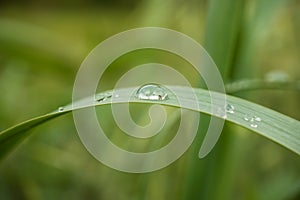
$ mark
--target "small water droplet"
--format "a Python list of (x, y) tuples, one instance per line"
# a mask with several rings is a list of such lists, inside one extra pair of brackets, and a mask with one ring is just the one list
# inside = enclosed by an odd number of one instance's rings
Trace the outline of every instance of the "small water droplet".
[(58, 112), (60, 112), (64, 111), (64, 107), (59, 107), (58, 110)]
[(115, 97), (118, 98), (120, 96), (117, 94), (115, 94)]
[(249, 121), (251, 117), (249, 115), (245, 115), (244, 118), (245, 121)]
[(251, 127), (256, 128), (259, 126), (256, 124), (250, 124)]
[(107, 100), (107, 99), (112, 97), (112, 94), (110, 93), (103, 93), (96, 95), (96, 98), (95, 98), (97, 102), (101, 102)]
[(244, 119), (245, 121), (249, 121), (250, 122), (250, 126), (254, 128), (257, 128), (258, 126), (258, 122), (261, 122), (262, 121), (260, 117), (253, 115), (248, 115), (248, 114), (244, 116)]
[(233, 114), (234, 113), (234, 109), (235, 109), (233, 105), (229, 104), (228, 103), (225, 107), (226, 112)]
[(256, 116), (254, 118), (255, 121), (260, 122), (261, 120), (261, 118)]
[(152, 84), (147, 84), (142, 86), (137, 90), (136, 95), (137, 98), (143, 100), (164, 100), (168, 99), (168, 94), (164, 88), (156, 84), (150, 83)]

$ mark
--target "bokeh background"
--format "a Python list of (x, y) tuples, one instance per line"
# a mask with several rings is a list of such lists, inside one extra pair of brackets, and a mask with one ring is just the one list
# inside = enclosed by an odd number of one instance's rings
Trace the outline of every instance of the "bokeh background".
[[(149, 174), (129, 174), (116, 171), (101, 164), (90, 155), (81, 143), (70, 114), (44, 124), (33, 130), (32, 136), (0, 163), (0, 199), (188, 199), (300, 199), (300, 157), (280, 146), (254, 133), (233, 124), (227, 124), (221, 138), (213, 152), (200, 161), (197, 156), (199, 146), (198, 141), (176, 162), (164, 169)], [(145, 26), (159, 26), (173, 29), (189, 35), (200, 43), (208, 45), (214, 59), (215, 52), (222, 46), (223, 37), (228, 31), (226, 27), (217, 32), (208, 32), (210, 23), (228, 23), (225, 17), (211, 11), (211, 1), (207, 0), (140, 0), (86, 1), (82, 0), (44, 1), (1, 0), (0, 5), (0, 90), (2, 94), (0, 98), (0, 131), (4, 129), (30, 118), (56, 109), (60, 106), (71, 102), (73, 84), (78, 70), (82, 61), (97, 44), (114, 34), (133, 28)], [(300, 0), (245, 0), (238, 17), (239, 24), (233, 49), (230, 73), (225, 80), (227, 84), (239, 80), (274, 80), (299, 84), (287, 89), (281, 85), (276, 89), (247, 90), (233, 94), (276, 110), (299, 120), (300, 116), (300, 96), (299, 92), (300, 68)], [(146, 50), (131, 53), (117, 60), (106, 73), (99, 85), (100, 90), (111, 89), (122, 73), (135, 65), (154, 61), (167, 64), (180, 71), (196, 86), (200, 79), (185, 62), (167, 53), (151, 50)], [(98, 108), (102, 122), (113, 135), (121, 131), (114, 129), (109, 107)], [(132, 106), (131, 111), (134, 118), (143, 123), (147, 107)], [(210, 35), (219, 34), (219, 41), (207, 41)], [(115, 142), (123, 143), (118, 137), (114, 136)], [(234, 4), (226, 6), (235, 8)]]

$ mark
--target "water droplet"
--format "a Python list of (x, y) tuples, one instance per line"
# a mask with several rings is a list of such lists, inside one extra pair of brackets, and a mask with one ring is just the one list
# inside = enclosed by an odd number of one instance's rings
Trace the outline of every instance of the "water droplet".
[(235, 109), (233, 105), (229, 104), (228, 103), (225, 107), (226, 112), (233, 114), (234, 113), (234, 109)]
[(256, 116), (254, 118), (255, 121), (260, 122), (261, 120), (261, 118)]
[(244, 118), (245, 121), (249, 121), (250, 120), (250, 116), (249, 115), (245, 115)]
[(165, 88), (162, 87), (156, 84), (152, 84), (147, 84), (142, 86), (138, 89), (136, 93), (136, 97), (142, 100), (164, 100), (168, 99), (168, 95)]
[(96, 95), (96, 98), (95, 98), (97, 102), (101, 102), (107, 100), (107, 99), (112, 97), (112, 94), (110, 93), (103, 93)]
[(261, 122), (262, 121), (261, 118), (254, 115), (248, 115), (248, 114), (244, 116), (244, 120), (247, 121), (251, 122), (250, 123), (250, 126), (254, 128), (257, 128), (258, 126), (258, 122)]
[(259, 126), (256, 124), (250, 124), (251, 127), (256, 128)]
[(118, 98), (120, 96), (117, 94), (115, 94), (115, 98)]
[(64, 111), (64, 107), (59, 107), (58, 110), (58, 112), (60, 112)]

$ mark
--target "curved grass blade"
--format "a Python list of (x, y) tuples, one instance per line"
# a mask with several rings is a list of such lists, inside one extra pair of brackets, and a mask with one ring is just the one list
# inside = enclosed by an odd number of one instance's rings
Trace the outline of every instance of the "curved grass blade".
[[(132, 88), (117, 89), (113, 91), (108, 91), (118, 95), (118, 98), (110, 98), (105, 101), (96, 101), (94, 96), (85, 98), (68, 105), (62, 110), (58, 110), (23, 122), (5, 130), (0, 133), (0, 158), (3, 157), (19, 143), (24, 139), (30, 135), (30, 130), (39, 125), (61, 115), (80, 109), (114, 103), (143, 103), (158, 104), (182, 108), (213, 115), (217, 117), (222, 117), (215, 114), (211, 111), (212, 106), (221, 106), (219, 105), (211, 105), (210, 92), (206, 90), (197, 88), (189, 88), (178, 86), (165, 86), (176, 93), (178, 97), (182, 98), (183, 105), (179, 105), (175, 95), (170, 95), (168, 99), (162, 101), (158, 100), (156, 101), (142, 100), (135, 98), (131, 98), (131, 94)], [(227, 103), (234, 107), (234, 113), (227, 113), (226, 120), (247, 128), (283, 146), (299, 155), (300, 155), (300, 122), (297, 120), (262, 106), (233, 96), (226, 95)], [(191, 98), (192, 92), (196, 93), (198, 100), (198, 109), (194, 108)], [(257, 126), (253, 126), (249, 120), (249, 116), (256, 116), (260, 118)], [(214, 92), (214, 97), (222, 99), (222, 94)], [(106, 92), (102, 94), (108, 94)]]
[(280, 80), (276, 81), (272, 81), (257, 79), (245, 79), (241, 80), (235, 81), (234, 82), (227, 84), (226, 85), (226, 92), (231, 94), (234, 93), (246, 91), (255, 90), (268, 89), (279, 90), (283, 90), (300, 91), (300, 82), (299, 80), (295, 81), (282, 81)]

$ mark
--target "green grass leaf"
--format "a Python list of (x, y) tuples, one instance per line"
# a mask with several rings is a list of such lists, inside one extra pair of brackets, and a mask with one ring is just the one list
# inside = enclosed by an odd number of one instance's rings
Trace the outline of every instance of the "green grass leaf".
[[(64, 109), (55, 111), (48, 114), (39, 116), (23, 122), (5, 130), (0, 133), (0, 158), (4, 157), (4, 156), (25, 138), (30, 135), (30, 130), (37, 126), (46, 122), (54, 118), (73, 111), (90, 107), (118, 103), (140, 103), (159, 104), (169, 106), (178, 107), (208, 114), (220, 117), (210, 109), (214, 106), (220, 107), (222, 104), (217, 103), (222, 101), (217, 101), (212, 104), (210, 97), (211, 92), (203, 89), (193, 88), (194, 89), (178, 86), (166, 86), (176, 93), (177, 97), (172, 93), (169, 93), (168, 100), (158, 100), (156, 101), (142, 100), (132, 97), (133, 88), (127, 88), (114, 90), (113, 93), (120, 96), (117, 98), (109, 98), (105, 101), (95, 101), (95, 97), (88, 97), (77, 101), (64, 107)], [(226, 95), (227, 104), (234, 106), (234, 113), (227, 113), (226, 120), (251, 130), (283, 146), (299, 155), (300, 155), (300, 122), (297, 120), (262, 106), (230, 95)], [(256, 121), (258, 127), (251, 125), (250, 120), (244, 120), (250, 116), (256, 116), (260, 118), (260, 121)], [(196, 108), (192, 102), (191, 96), (193, 91), (194, 91), (197, 97), (198, 108)], [(214, 92), (214, 98), (223, 99), (222, 94)], [(181, 99), (181, 106), (178, 102), (177, 98)]]
[(269, 89), (278, 90), (300, 91), (300, 82), (299, 80), (295, 81), (284, 81), (278, 80), (272, 81), (274, 80), (268, 81), (270, 80), (256, 79), (244, 79), (240, 80), (237, 80), (233, 82), (226, 84), (226, 92), (231, 94), (234, 93), (246, 91), (255, 90)]

